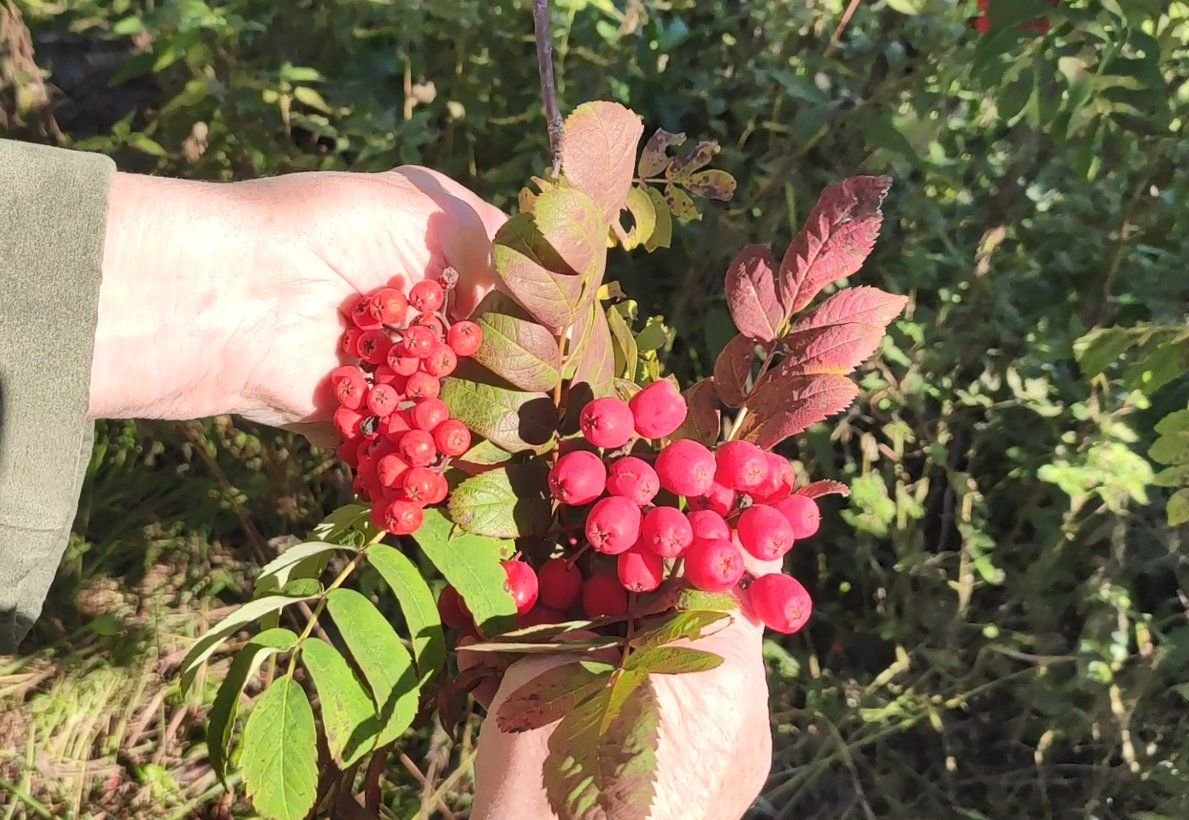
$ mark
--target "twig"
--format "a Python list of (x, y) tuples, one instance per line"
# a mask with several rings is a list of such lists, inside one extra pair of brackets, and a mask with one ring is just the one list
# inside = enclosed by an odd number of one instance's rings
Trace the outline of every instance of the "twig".
[(859, 4), (860, 0), (852, 0), (844, 12), (823, 54), (824, 57), (829, 57), (840, 43), (841, 36), (852, 17)]
[(550, 18), (550, 10), (548, 0), (533, 0), (533, 13), (537, 55), (541, 87), (541, 93), (549, 137), (552, 160), (552, 176), (557, 177), (561, 171), (561, 147), (563, 127), (554, 74), (552, 36)]
[(373, 753), (365, 774), (364, 803), (365, 809), (371, 812), (378, 812), (382, 793), (380, 780), (386, 765), (388, 746), (384, 746)]
[[(399, 760), (406, 769), (423, 788), (427, 787), (428, 782), (425, 776), (405, 752), (399, 752)], [(437, 803), (439, 809), (447, 820), (454, 820), (455, 817), (445, 802), (443, 789), (439, 789), (431, 795), (428, 801), (423, 800), (423, 808), (428, 803)]]

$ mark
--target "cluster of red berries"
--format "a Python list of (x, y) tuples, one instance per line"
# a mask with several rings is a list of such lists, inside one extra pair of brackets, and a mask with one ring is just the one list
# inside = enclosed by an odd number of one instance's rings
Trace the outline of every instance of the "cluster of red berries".
[(422, 525), (424, 507), (444, 501), (449, 490), (443, 473), (451, 458), (464, 454), (471, 445), (471, 433), (463, 423), (450, 417), (448, 406), (440, 399), (441, 379), (454, 371), (459, 359), (473, 355), (482, 342), (481, 328), (471, 321), (450, 322), (444, 309), (454, 278), (449, 271), (441, 279), (416, 282), (407, 295), (398, 287), (385, 287), (358, 297), (348, 309), (350, 326), (341, 336), (341, 352), (358, 363), (344, 365), (331, 372), (330, 381), (338, 406), (332, 418), (343, 438), (337, 454), (355, 469), (354, 490), (373, 505), (372, 517), (377, 526), (393, 534), (412, 534)]
[[(574, 613), (592, 617), (625, 615), (630, 593), (655, 591), (667, 577), (681, 575), (696, 588), (717, 593), (740, 588), (754, 615), (770, 628), (785, 633), (797, 632), (808, 620), (812, 606), (808, 592), (796, 579), (778, 572), (755, 577), (747, 573), (745, 553), (758, 561), (780, 561), (797, 541), (812, 536), (819, 527), (819, 513), (814, 499), (794, 493), (795, 476), (788, 461), (747, 441), (728, 441), (713, 450), (692, 439), (673, 439), (657, 449), (651, 445), (675, 434), (687, 417), (686, 401), (670, 381), (658, 381), (639, 391), (628, 402), (614, 396), (591, 401), (580, 414), (581, 439), (569, 440), (548, 475), (551, 494), (582, 534), (568, 539), (577, 550), (569, 556), (550, 557), (536, 571), (523, 559), (505, 562), (509, 585), (524, 625), (555, 623)], [(444, 622), (461, 629), (470, 629), (470, 617), (455, 591), (447, 589), (440, 604)], [(595, 553), (584, 575), (578, 560), (589, 552)]]

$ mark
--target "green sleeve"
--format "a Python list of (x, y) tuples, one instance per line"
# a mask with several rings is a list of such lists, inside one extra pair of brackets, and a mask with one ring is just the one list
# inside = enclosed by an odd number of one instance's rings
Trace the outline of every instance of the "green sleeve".
[(108, 188), (115, 166), (108, 157), (0, 140), (0, 654), (12, 653), (38, 615), (67, 543), (91, 449), (93, 426), (86, 418), (91, 360), (95, 335)]

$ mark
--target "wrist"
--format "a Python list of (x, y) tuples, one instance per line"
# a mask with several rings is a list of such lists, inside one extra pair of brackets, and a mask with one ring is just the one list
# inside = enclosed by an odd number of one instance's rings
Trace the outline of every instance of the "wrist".
[(263, 317), (248, 272), (263, 261), (260, 216), (234, 184), (205, 183), (118, 173), (113, 178), (110, 191), (94, 354), (92, 360), (89, 414), (91, 418), (196, 418), (246, 410), (244, 365), (231, 356), (229, 341), (245, 328), (255, 327)]

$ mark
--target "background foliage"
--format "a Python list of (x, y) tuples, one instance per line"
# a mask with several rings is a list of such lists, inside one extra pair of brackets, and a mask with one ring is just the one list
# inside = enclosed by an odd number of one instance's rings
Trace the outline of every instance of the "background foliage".
[[(1171, 527), (1148, 453), (1158, 420), (1189, 403), (1185, 344), (1168, 344), (1153, 364), (1107, 357), (1100, 375), (1074, 349), (1092, 327), (1184, 326), (1189, 294), (1189, 167), (1186, 3), (1151, 0), (1061, 3), (995, 0), (1004, 24), (976, 36), (972, 1), (557, 0), (554, 13), (563, 100), (616, 99), (649, 116), (647, 125), (718, 139), (725, 148), (716, 162), (741, 182), (734, 202), (677, 231), (670, 253), (612, 261), (646, 314), (663, 313), (680, 332), (668, 361), (686, 379), (706, 374), (731, 329), (718, 283), (730, 255), (749, 241), (783, 246), (822, 186), (859, 171), (895, 176), (882, 238), (858, 282), (911, 296), (907, 317), (895, 324), (881, 363), (863, 372), (864, 401), (845, 420), (802, 436), (794, 451), (814, 476), (850, 482), (852, 498), (827, 503), (824, 533), (793, 553), (798, 577), (814, 579), (819, 610), (810, 631), (767, 644), (776, 750), (772, 776), (756, 817), (1183, 817), (1189, 814), (1189, 597), (1183, 532)], [(314, 168), (380, 169), (410, 161), (444, 170), (510, 210), (520, 184), (547, 164), (527, 1), (320, 0), (281, 4), (259, 0), (6, 0), (0, 7), (0, 133), (111, 152), (125, 169), (222, 180)], [(73, 541), (46, 612), (22, 657), (0, 661), (0, 792), (11, 816), (228, 816), (244, 810), (214, 783), (201, 742), (201, 717), (169, 682), (192, 636), (246, 594), (246, 580), (289, 534), (302, 535), (349, 491), (330, 457), (273, 431), (219, 418), (198, 424), (102, 424)], [(384, 800), (394, 815), (466, 813), (475, 721), (457, 740), (429, 730), (406, 748), (408, 777)], [(1041, 12), (1053, 25), (1047, 37), (1006, 24)]]

